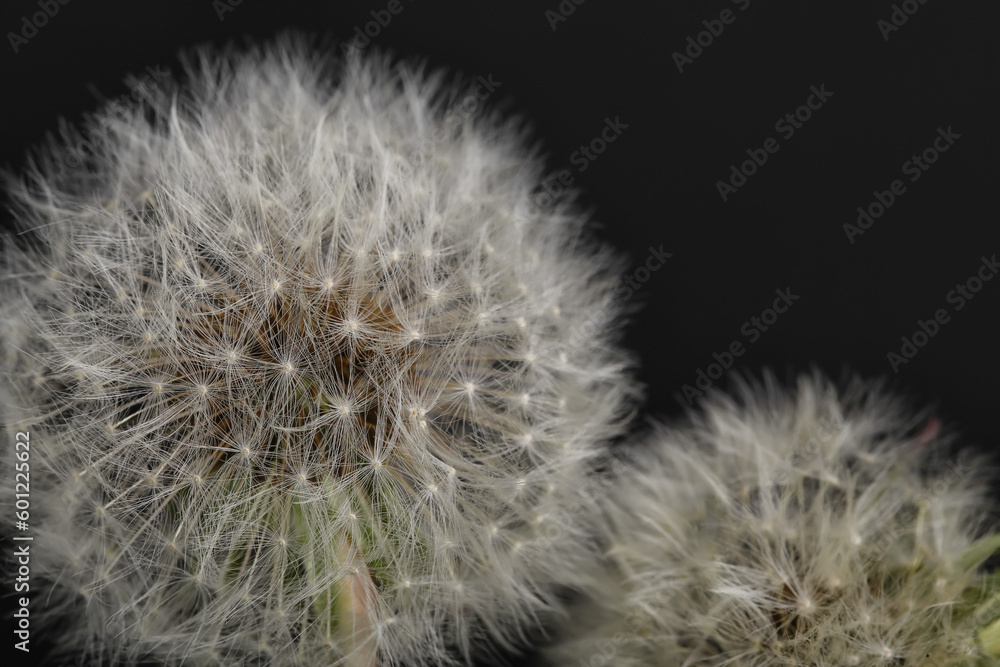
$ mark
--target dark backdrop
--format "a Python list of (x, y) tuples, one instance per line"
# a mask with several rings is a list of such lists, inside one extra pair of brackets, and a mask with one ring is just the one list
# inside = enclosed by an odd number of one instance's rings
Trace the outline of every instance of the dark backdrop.
[[(489, 75), (501, 84), (489, 100), (530, 118), (547, 153), (553, 188), (570, 178), (599, 223), (596, 234), (628, 255), (632, 313), (624, 339), (641, 363), (637, 375), (647, 388), (643, 416), (676, 417), (699, 386), (727, 384), (718, 378), (731, 347), (742, 351), (729, 369), (755, 373), (770, 367), (782, 378), (817, 367), (838, 378), (848, 371), (884, 378), (920, 403), (935, 402), (938, 415), (961, 430), (967, 442), (992, 449), (996, 444), (999, 279), (980, 283), (1000, 250), (995, 197), (999, 177), (997, 120), (1000, 6), (993, 2), (926, 0), (821, 3), (714, 0), (655, 3), (555, 0), (532, 2), (438, 2), (406, 0), (385, 27), (369, 22), (390, 3), (383, 0), (304, 3), (227, 0), (112, 2), (6, 0), (0, 14), (0, 70), (4, 93), (0, 155), (14, 170), (60, 115), (72, 121), (101, 102), (129, 93), (123, 75), (173, 65), (178, 47), (270, 36), (286, 27), (330, 36), (332, 47), (369, 27), (373, 45), (471, 75)], [(652, 273), (651, 249), (673, 255)], [(872, 214), (859, 222), (859, 206)]]

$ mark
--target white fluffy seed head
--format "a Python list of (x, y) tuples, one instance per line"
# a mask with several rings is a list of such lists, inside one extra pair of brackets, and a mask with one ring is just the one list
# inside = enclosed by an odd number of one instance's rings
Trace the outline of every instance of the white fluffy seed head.
[(615, 647), (614, 664), (629, 667), (692, 665), (952, 665), (993, 664), (987, 641), (1000, 635), (994, 620), (1000, 617), (1000, 586), (980, 566), (1000, 545), (995, 522), (988, 520), (990, 465), (967, 452), (952, 459), (936, 422), (914, 414), (876, 387), (855, 381), (840, 393), (827, 381), (813, 377), (801, 379), (797, 390), (786, 392), (771, 381), (743, 384), (733, 399), (714, 397), (687, 425), (658, 429), (626, 459), (628, 464), (603, 505), (607, 569), (595, 575), (593, 601), (573, 617), (574, 628), (552, 652), (553, 664), (586, 664), (610, 645)]
[[(32, 562), (32, 576), (51, 585), (31, 611), (41, 620), (67, 611), (74, 628), (60, 639), (65, 651), (129, 664), (146, 655), (176, 663), (405, 665), (468, 659), (481, 644), (522, 642), (525, 626), (559, 607), (558, 585), (572, 584), (584, 526), (571, 511), (554, 522), (532, 523), (532, 517), (558, 515), (557, 500), (543, 488), (574, 488), (602, 441), (621, 433), (625, 405), (635, 392), (607, 325), (592, 314), (616, 312), (610, 287), (618, 262), (583, 239), (583, 216), (563, 199), (541, 211), (532, 203), (542, 171), (517, 125), (486, 116), (465, 117), (459, 129), (444, 120), (457, 93), (417, 68), (372, 55), (331, 69), (299, 44), (283, 41), (261, 50), (196, 58), (183, 88), (163, 85), (139, 109), (100, 115), (82, 132), (94, 154), (77, 153), (78, 140), (39, 156), (40, 168), (13, 187), (20, 225), (38, 236), (28, 251), (6, 243), (2, 295), (4, 422), (29, 424), (34, 441), (32, 471), (39, 470), (33, 526), (46, 546)], [(475, 394), (457, 391), (474, 377)]]

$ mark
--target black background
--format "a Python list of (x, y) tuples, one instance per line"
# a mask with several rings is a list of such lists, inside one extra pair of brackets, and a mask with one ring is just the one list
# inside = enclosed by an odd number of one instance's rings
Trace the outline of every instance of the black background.
[[(995, 196), (1000, 175), (997, 121), (1000, 7), (994, 2), (909, 1), (918, 10), (885, 39), (877, 22), (890, 20), (894, 7), (889, 0), (853, 4), (714, 0), (650, 3), (564, 0), (564, 20), (552, 23), (561, 2), (440, 2), (401, 0), (403, 7), (367, 46), (427, 58), (431, 65), (502, 82), (489, 101), (530, 118), (553, 172), (567, 168), (598, 223), (594, 233), (626, 254), (633, 272), (659, 246), (674, 255), (636, 292), (624, 342), (636, 353), (647, 400), (640, 417), (674, 417), (684, 410), (683, 388), (736, 340), (747, 349), (732, 369), (755, 373), (769, 367), (783, 378), (817, 367), (838, 378), (850, 370), (866, 377), (885, 377), (918, 404), (935, 403), (937, 415), (960, 431), (968, 444), (993, 449), (997, 442), (995, 419), (1000, 354), (996, 328), (1000, 280), (989, 281), (960, 311), (945, 296), (977, 273), (983, 258), (1000, 253)], [(388, 3), (381, 0), (319, 3), (176, 1), (90, 3), (72, 0), (14, 52), (10, 36), (40, 10), (37, 0), (5, 0), (0, 19), (0, 77), (4, 91), (1, 160), (15, 170), (60, 116), (71, 120), (128, 91), (123, 76), (153, 66), (173, 67), (178, 49), (207, 42), (268, 38), (286, 27), (330, 37), (334, 53)], [(843, 227), (895, 179), (903, 179), (907, 191), (852, 244)], [(941, 307), (952, 319), (896, 373), (886, 357)], [(724, 203), (716, 184), (771, 136), (781, 147)], [(903, 163), (933, 144), (939, 126), (961, 136), (915, 183), (902, 170)], [(807, 101), (812, 85), (834, 93), (790, 139), (775, 130), (775, 122)], [(673, 56), (727, 8), (736, 18), (680, 72)], [(800, 298), (752, 344), (742, 326), (771, 305), (780, 287)], [(608, 117), (628, 126), (583, 172), (573, 152), (599, 136)]]

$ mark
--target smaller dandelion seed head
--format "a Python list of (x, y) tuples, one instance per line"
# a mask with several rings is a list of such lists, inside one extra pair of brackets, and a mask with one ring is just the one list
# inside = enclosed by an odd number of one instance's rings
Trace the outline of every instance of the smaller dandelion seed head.
[(328, 291), (333, 290), (335, 285), (334, 281), (331, 279), (328, 279), (324, 280), (323, 285), (324, 289)]
[(205, 384), (199, 384), (196, 388), (197, 393), (201, 395), (205, 395), (208, 393), (209, 389), (207, 385)]
[[(773, 381), (743, 384), (734, 398), (714, 396), (682, 427), (660, 427), (643, 447), (632, 450), (607, 495), (595, 499), (614, 583), (600, 582), (587, 613), (614, 619), (589, 630), (585, 642), (568, 626), (569, 641), (550, 650), (553, 664), (574, 664), (621, 629), (617, 621), (639, 607), (651, 616), (652, 632), (616, 643), (616, 660), (629, 665), (694, 663), (709, 654), (721, 664), (741, 664), (751, 644), (758, 646), (761, 667), (789, 664), (862, 664), (867, 656), (881, 663), (923, 664), (928, 656), (954, 656), (978, 629), (941, 624), (941, 610), (968, 615), (1000, 588), (987, 570), (977, 565), (956, 568), (954, 554), (970, 548), (989, 528), (978, 520), (989, 483), (986, 474), (962, 482), (977, 490), (959, 501), (935, 508), (936, 544), (921, 533), (931, 519), (925, 493), (940, 477), (943, 441), (913, 449), (910, 414), (878, 388), (858, 381), (841, 389), (818, 377), (804, 378), (795, 391), (784, 391)], [(836, 414), (840, 437), (825, 439), (822, 459), (798, 465), (803, 432), (815, 432)], [(901, 507), (922, 507), (921, 520), (896, 519), (891, 542), (861, 551), (863, 530), (893, 522)], [(713, 618), (708, 629), (691, 624), (691, 618)], [(692, 593), (687, 581), (711, 581)], [(721, 626), (736, 629), (722, 637), (713, 629)], [(866, 462), (861, 452), (878, 453)], [(650, 605), (651, 599), (671, 604)]]
[(291, 374), (294, 370), (294, 368), (292, 364), (288, 362), (286, 362), (282, 365), (281, 370), (286, 374)]

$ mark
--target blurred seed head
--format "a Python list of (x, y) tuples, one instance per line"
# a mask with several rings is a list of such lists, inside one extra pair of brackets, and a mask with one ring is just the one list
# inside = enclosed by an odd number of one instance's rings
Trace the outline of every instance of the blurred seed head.
[(912, 411), (876, 386), (854, 380), (842, 393), (822, 377), (802, 377), (796, 390), (783, 390), (769, 377), (761, 383), (743, 383), (731, 399), (716, 395), (685, 426), (657, 428), (632, 454), (603, 507), (602, 527), (607, 569), (594, 575), (594, 596), (572, 618), (572, 628), (551, 652), (554, 664), (635, 666), (664, 665), (992, 665), (996, 655), (986, 646), (1000, 613), (998, 582), (980, 567), (1000, 546), (988, 490), (992, 465), (968, 451), (951, 460), (947, 454), (950, 441), (936, 422)]

